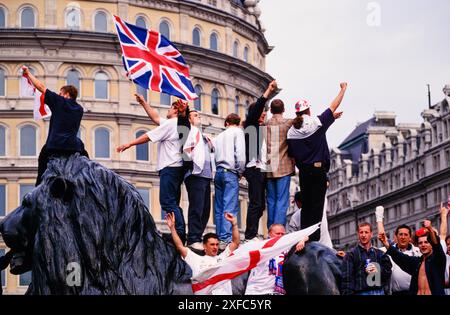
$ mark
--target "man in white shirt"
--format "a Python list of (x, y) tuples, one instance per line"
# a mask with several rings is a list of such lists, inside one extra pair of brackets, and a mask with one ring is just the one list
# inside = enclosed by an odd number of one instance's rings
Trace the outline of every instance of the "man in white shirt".
[[(173, 213), (167, 213), (166, 218), (166, 223), (170, 230), (176, 249), (192, 270), (192, 276), (193, 278), (206, 269), (214, 266), (221, 262), (224, 258), (229, 256), (232, 252), (238, 248), (240, 243), (239, 231), (237, 225), (237, 218), (230, 213), (225, 213), (224, 218), (233, 226), (233, 234), (232, 241), (221, 254), (218, 254), (219, 246), (219, 240), (217, 235), (213, 233), (208, 233), (203, 236), (203, 244), (205, 255), (203, 256), (197, 254), (187, 247), (185, 247), (179, 237), (175, 228), (176, 220)], [(212, 291), (212, 295), (232, 295), (232, 290), (231, 281), (227, 281)]]
[[(267, 262), (256, 267), (251, 270), (247, 284), (245, 295), (284, 295), (285, 293), (283, 282), (283, 265), (286, 252), (279, 255), (271, 259)], [(282, 236), (286, 234), (285, 227), (281, 224), (272, 224), (270, 227), (268, 232), (269, 238), (273, 238)], [(308, 238), (307, 236), (297, 243), (296, 247), (296, 251), (302, 251)]]
[(231, 240), (232, 236), (232, 231), (230, 223), (223, 219), (225, 211), (237, 216), (239, 209), (239, 179), (245, 169), (245, 138), (243, 130), (239, 127), (240, 121), (240, 117), (236, 114), (229, 114), (225, 120), (225, 125), (226, 129), (213, 140), (215, 152), (215, 156), (216, 172), (214, 180), (215, 187), (214, 210), (216, 231), (223, 249)]
[[(162, 210), (166, 212), (173, 212), (177, 220), (177, 224), (176, 229), (180, 238), (184, 243), (186, 239), (185, 230), (185, 223), (182, 209), (179, 205), (181, 194), (181, 186), (184, 176), (184, 171), (181, 153), (181, 146), (177, 129), (177, 125), (179, 106), (183, 103), (179, 100), (172, 104), (167, 113), (167, 119), (159, 118), (159, 116), (152, 117), (143, 104), (149, 116), (159, 126), (153, 129), (127, 144), (122, 145), (116, 148), (116, 152), (122, 152), (133, 146), (145, 143), (150, 141), (158, 144), (157, 168), (160, 178), (160, 190), (159, 199)], [(142, 102), (137, 95), (138, 102)]]

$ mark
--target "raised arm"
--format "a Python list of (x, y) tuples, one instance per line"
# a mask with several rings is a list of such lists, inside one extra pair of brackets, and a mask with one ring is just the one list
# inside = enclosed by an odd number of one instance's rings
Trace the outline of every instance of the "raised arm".
[(136, 94), (134, 94), (136, 98), (136, 101), (143, 107), (146, 112), (148, 116), (155, 124), (159, 126), (160, 124), (160, 117), (158, 111), (151, 107), (145, 100), (142, 95)]
[(22, 66), (22, 70), (24, 75), (29, 78), (32, 83), (36, 89), (37, 89), (43, 94), (44, 94), (46, 90), (46, 86), (32, 74), (27, 66)]
[(167, 213), (165, 218), (167, 226), (169, 227), (172, 237), (174, 243), (177, 250), (184, 259), (187, 255), (187, 249), (183, 244), (175, 228), (175, 217), (174, 213)]
[(278, 88), (277, 85), (276, 80), (273, 80), (268, 86), (262, 96), (258, 99), (254, 105), (249, 107), (246, 122), (247, 127), (249, 125), (256, 124), (260, 117), (264, 109), (267, 100), (271, 95), (272, 93), (276, 92)]
[(239, 230), (237, 224), (237, 219), (235, 216), (228, 212), (225, 212), (224, 216), (226, 217), (224, 218), (232, 224), (232, 242), (229, 244), (229, 248), (231, 252), (232, 252), (239, 247), (240, 243), (240, 235)]
[(340, 87), (341, 89), (338, 95), (332, 102), (329, 107), (332, 112), (334, 113), (337, 109), (341, 103), (346, 91), (347, 85), (347, 83), (343, 82), (345, 83), (340, 83)]
[(116, 149), (117, 152), (120, 153), (128, 149), (132, 146), (133, 146), (145, 143), (150, 141), (150, 139), (147, 134), (144, 134), (142, 135), (131, 142), (130, 143), (118, 146)]
[(447, 233), (447, 220), (448, 212), (449, 210), (441, 204), (440, 213), (441, 217), (441, 221), (439, 235), (441, 240), (445, 240)]
[(415, 272), (415, 269), (417, 265), (416, 263), (419, 258), (417, 257), (411, 257), (407, 255), (400, 252), (396, 247), (391, 245), (384, 232), (379, 233), (378, 237), (387, 250), (386, 254), (392, 257), (393, 260), (402, 270), (411, 275)]

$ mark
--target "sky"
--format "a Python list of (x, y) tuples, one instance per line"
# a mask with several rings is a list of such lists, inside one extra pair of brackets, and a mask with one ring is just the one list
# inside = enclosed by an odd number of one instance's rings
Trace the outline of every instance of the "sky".
[(339, 82), (348, 82), (347, 92), (340, 108), (345, 114), (326, 132), (330, 147), (337, 147), (358, 124), (371, 118), (375, 111), (395, 111), (397, 123), (422, 123), (421, 112), (428, 107), (427, 84), (431, 85), (431, 100), (433, 105), (445, 98), (441, 88), (450, 83), (450, 0), (380, 0), (376, 1), (356, 0), (260, 0), (259, 5), (262, 12), (260, 19), (266, 29), (264, 34), (273, 49), (266, 58), (266, 71), (276, 79), (282, 91), (278, 95), (285, 103), (287, 117), (294, 117), (294, 104), (299, 99), (307, 99), (312, 105), (312, 114), (320, 114), (339, 93)]

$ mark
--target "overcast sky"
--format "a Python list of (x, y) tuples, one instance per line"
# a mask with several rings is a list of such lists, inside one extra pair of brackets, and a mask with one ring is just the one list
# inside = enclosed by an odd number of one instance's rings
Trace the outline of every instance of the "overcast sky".
[(266, 71), (276, 78), (283, 91), (278, 95), (286, 103), (288, 116), (294, 116), (293, 104), (300, 98), (308, 99), (313, 105), (313, 113), (318, 114), (326, 108), (339, 91), (339, 82), (347, 81), (349, 85), (341, 108), (345, 115), (333, 125), (327, 133), (330, 147), (336, 147), (351, 132), (358, 122), (363, 122), (370, 118), (376, 110), (394, 111), (397, 115), (397, 123), (418, 123), (422, 121), (420, 114), (428, 105), (427, 90), (426, 83), (431, 85), (431, 97), (433, 105), (445, 98), (442, 89), (445, 84), (450, 84), (450, 0), (381, 0), (377, 1), (355, 0), (262, 0), (259, 4), (262, 11), (261, 19), (266, 29), (265, 35), (270, 45), (275, 47), (266, 59)]

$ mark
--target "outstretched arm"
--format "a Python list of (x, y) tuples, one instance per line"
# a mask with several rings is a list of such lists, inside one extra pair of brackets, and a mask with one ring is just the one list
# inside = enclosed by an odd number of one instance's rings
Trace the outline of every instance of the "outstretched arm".
[(177, 250), (184, 259), (187, 255), (187, 249), (183, 244), (175, 228), (175, 217), (174, 213), (167, 213), (165, 218), (167, 226), (169, 227), (175, 246)]
[(441, 218), (441, 222), (439, 234), (441, 240), (445, 240), (447, 233), (447, 220), (448, 212), (449, 210), (441, 204), (440, 212)]
[(239, 247), (240, 243), (240, 237), (239, 230), (237, 224), (237, 220), (235, 216), (228, 212), (225, 212), (225, 219), (231, 223), (232, 225), (232, 241), (229, 246), (230, 251), (232, 252)]
[(145, 100), (142, 95), (136, 94), (134, 94), (136, 98), (136, 101), (143, 107), (146, 112), (148, 116), (155, 124), (159, 126), (160, 124), (160, 117), (158, 111), (151, 107)]
[(343, 82), (345, 83), (340, 83), (340, 87), (341, 89), (338, 95), (329, 106), (330, 110), (334, 113), (337, 109), (341, 103), (346, 91), (347, 85), (347, 83)]
[(118, 146), (116, 149), (117, 152), (120, 153), (128, 149), (132, 146), (133, 146), (145, 143), (150, 141), (150, 139), (147, 134), (144, 134), (139, 137), (131, 142), (130, 143)]
[(24, 75), (29, 78), (32, 83), (36, 89), (37, 89), (43, 94), (44, 94), (46, 90), (46, 86), (40, 81), (30, 72), (28, 67), (26, 66), (22, 66), (22, 70)]

